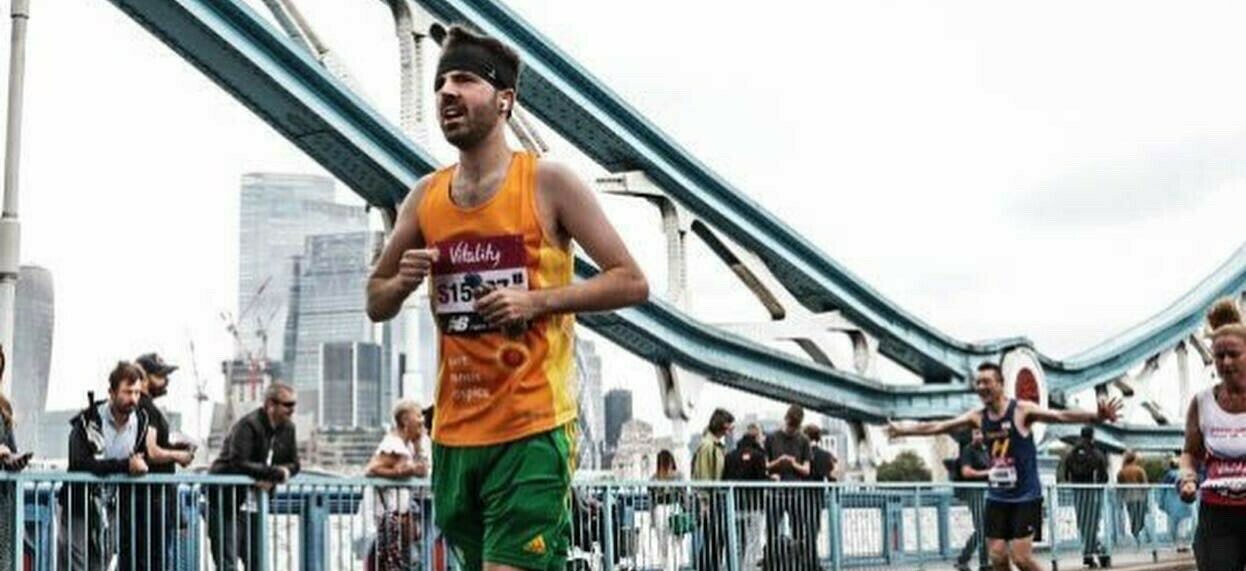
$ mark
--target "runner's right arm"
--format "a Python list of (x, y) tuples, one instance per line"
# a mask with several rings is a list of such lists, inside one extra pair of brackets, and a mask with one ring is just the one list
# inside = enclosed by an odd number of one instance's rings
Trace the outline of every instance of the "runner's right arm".
[(1197, 468), (1206, 451), (1201, 429), (1197, 399), (1193, 399), (1190, 404), (1187, 414), (1184, 446), (1179, 462), (1179, 476), (1177, 487), (1181, 499), (1186, 502), (1192, 502), (1196, 495), (1198, 487), (1197, 482)]
[(373, 322), (387, 321), (397, 315), (404, 301), (423, 281), (431, 267), (432, 257), (424, 247), (424, 241), (416, 213), (425, 189), (432, 178), (430, 174), (422, 178), (404, 200), (395, 221), (393, 230), (372, 272), (367, 285), (367, 314)]
[(975, 410), (964, 413), (956, 418), (940, 421), (911, 423), (904, 425), (897, 424), (893, 422), (888, 422), (888, 435), (892, 438), (904, 436), (928, 436), (951, 433), (961, 429), (972, 428), (979, 426), (979, 412)]

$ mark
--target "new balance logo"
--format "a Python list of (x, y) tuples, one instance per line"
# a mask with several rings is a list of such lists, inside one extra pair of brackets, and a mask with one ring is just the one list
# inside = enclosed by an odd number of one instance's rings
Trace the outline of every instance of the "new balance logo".
[(447, 325), (447, 329), (451, 332), (463, 332), (468, 330), (470, 319), (466, 316), (458, 316), (450, 319)]

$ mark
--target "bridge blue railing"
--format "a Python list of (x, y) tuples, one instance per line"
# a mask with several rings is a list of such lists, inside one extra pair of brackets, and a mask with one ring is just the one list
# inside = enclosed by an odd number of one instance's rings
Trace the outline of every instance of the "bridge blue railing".
[[(29, 570), (106, 569), (236, 569), (240, 561), (249, 571), (379, 569), (396, 568), (441, 571), (456, 568), (433, 523), (431, 493), (427, 481), (302, 476), (269, 492), (258, 490), (250, 479), (230, 476), (190, 475), (102, 478), (82, 474), (32, 473), (0, 476), (0, 520), (17, 524), (2, 527), (0, 562), (17, 561)], [(982, 487), (929, 484), (697, 483), (666, 480), (662, 482), (578, 482), (573, 486), (570, 569), (587, 571), (713, 569), (724, 571), (923, 567), (967, 562), (971, 569), (986, 563), (984, 545), (965, 546), (982, 524)], [(1044, 488), (1044, 525), (1035, 555), (1057, 569), (1059, 562), (1084, 556), (1154, 561), (1189, 545), (1196, 509), (1175, 501), (1170, 486), (1080, 486), (1060, 484)]]

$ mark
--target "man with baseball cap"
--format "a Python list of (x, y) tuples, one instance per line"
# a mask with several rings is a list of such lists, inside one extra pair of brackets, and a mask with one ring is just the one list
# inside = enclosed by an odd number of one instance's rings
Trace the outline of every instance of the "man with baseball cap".
[[(167, 417), (154, 401), (167, 394), (170, 375), (179, 368), (166, 362), (157, 353), (145, 353), (134, 360), (144, 373), (139, 406), (147, 414), (150, 428), (147, 433), (147, 462), (151, 474), (175, 474), (177, 464), (186, 467), (193, 461), (194, 453), (193, 447), (185, 443), (172, 443), (170, 439), (170, 427)], [(176, 485), (149, 484), (136, 491), (136, 503), (149, 508), (137, 510), (136, 530), (167, 530), (176, 520)], [(138, 533), (139, 564), (144, 568), (159, 571), (166, 569), (166, 532)]]

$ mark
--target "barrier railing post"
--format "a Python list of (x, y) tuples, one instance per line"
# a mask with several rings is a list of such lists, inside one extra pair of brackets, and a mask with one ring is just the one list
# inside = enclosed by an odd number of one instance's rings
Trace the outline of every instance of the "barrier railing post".
[(843, 552), (842, 517), (842, 487), (836, 486), (827, 488), (829, 527), (828, 531), (830, 548), (831, 571), (840, 571), (843, 567)]
[(726, 558), (728, 571), (740, 571), (739, 553), (737, 531), (737, 521), (735, 499), (735, 490), (734, 486), (729, 486), (725, 491), (726, 496), (725, 501), (725, 512), (727, 548)]
[[(33, 541), (31, 556), (34, 571), (52, 571), (54, 562), (53, 556), (55, 548), (53, 530), (57, 522), (54, 483), (50, 482), (43, 483), (38, 480), (25, 480), (19, 476), (15, 480), (14, 490), (21, 504), (14, 506), (18, 533), (31, 533), (25, 538)], [(15, 548), (15, 571), (23, 569), (23, 558), (26, 554), (25, 549), (19, 541)]]
[(897, 562), (895, 555), (895, 551), (894, 546), (901, 542), (900, 530), (896, 529), (896, 518), (894, 514), (894, 503), (890, 497), (885, 494), (885, 489), (884, 493), (880, 495), (881, 499), (880, 505), (881, 517), (883, 523), (882, 538), (883, 543), (882, 550), (884, 560), (888, 564), (893, 564)]
[[(1060, 544), (1057, 532), (1058, 528), (1056, 520), (1056, 515), (1058, 511), (1060, 489), (1058, 485), (1053, 485), (1048, 488), (1047, 496), (1049, 499), (1046, 506), (1046, 515), (1048, 526), (1048, 542), (1050, 546), (1051, 566), (1051, 571), (1058, 571), (1059, 550)], [(986, 538), (982, 538), (984, 542)]]
[(11, 522), (6, 540), (10, 548), (4, 560), (15, 571), (22, 568), (23, 548), (25, 526), (25, 495), (21, 481), (16, 477), (0, 482), (0, 496), (7, 496), (11, 501), (1, 502), (9, 509), (0, 516)]
[(421, 491), (420, 500), (422, 505), (421, 514), (421, 542), (420, 553), (421, 561), (425, 562), (423, 569), (427, 571), (445, 571), (437, 566), (434, 557), (436, 548), (435, 543), (438, 534), (435, 528), (431, 498)]
[(611, 485), (607, 484), (604, 489), (604, 495), (602, 505), (602, 513), (601, 524), (604, 562), (602, 567), (606, 571), (613, 571), (614, 567), (614, 556), (615, 552), (614, 537), (614, 492)]
[(950, 539), (950, 521), (951, 502), (952, 498), (955, 494), (955, 486), (948, 489), (954, 492), (951, 494), (940, 494), (937, 503), (937, 529), (939, 548), (939, 554), (942, 559), (949, 559), (952, 555), (952, 549)]
[[(180, 546), (176, 554), (175, 564), (178, 571), (194, 571), (199, 568), (200, 552), (200, 516), (199, 501), (201, 493), (197, 485), (178, 485), (178, 495), (180, 521), (176, 522), (179, 527)], [(186, 528), (182, 530), (181, 525), (182, 521), (186, 522)]]
[(1158, 544), (1155, 531), (1155, 525), (1158, 516), (1157, 509), (1156, 487), (1151, 487), (1147, 492), (1147, 497), (1148, 507), (1145, 522), (1145, 529), (1151, 546), (1152, 560), (1157, 563), (1159, 559), (1158, 554)]
[[(303, 571), (324, 571), (327, 567), (326, 523), (330, 516), (325, 490), (316, 488), (308, 492), (302, 492), (299, 505), (300, 527), (301, 534), (300, 541), (302, 551), (301, 558)], [(375, 493), (383, 493), (380, 489)]]
[(1103, 530), (1104, 540), (1101, 544), (1104, 557), (1112, 557), (1115, 544), (1115, 538), (1117, 530), (1117, 522), (1115, 506), (1112, 500), (1112, 486), (1104, 486), (1102, 489), (1100, 500), (1102, 506), (1101, 511), (1101, 518), (1100, 522)]
[[(916, 545), (915, 552), (918, 564), (918, 569), (924, 569), (924, 551), (922, 527), (922, 495), (920, 486), (914, 487), (914, 497), (913, 501), (914, 505), (915, 541)], [(901, 513), (901, 522), (903, 522), (903, 516)]]
[(258, 525), (260, 531), (255, 535), (251, 548), (257, 550), (259, 555), (252, 554), (250, 560), (257, 562), (258, 571), (270, 571), (270, 554), (268, 545), (269, 533), (270, 492), (256, 490), (252, 492), (258, 496), (257, 501), (258, 522), (255, 522), (251, 525)]

